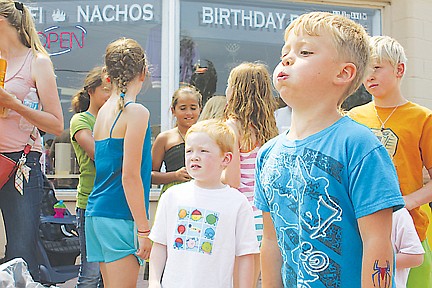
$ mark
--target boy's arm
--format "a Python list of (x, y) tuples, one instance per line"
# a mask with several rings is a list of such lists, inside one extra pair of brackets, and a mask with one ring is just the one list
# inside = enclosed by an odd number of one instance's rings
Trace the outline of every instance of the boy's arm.
[(360, 218), (358, 220), (358, 224), (363, 244), (362, 275), (362, 283), (361, 287), (366, 288), (383, 287), (387, 288), (392, 287), (391, 281), (394, 274), (393, 267), (393, 252), (391, 240), (392, 218), (392, 208), (388, 208)]
[(149, 271), (149, 288), (154, 288), (161, 287), (161, 279), (164, 268), (166, 263), (167, 255), (167, 246), (154, 242), (153, 245), (150, 256), (150, 259), (149, 264), (150, 262)]
[(396, 266), (398, 269), (411, 268), (420, 266), (423, 262), (424, 258), (424, 254), (413, 254), (397, 253), (396, 256)]
[[(410, 194), (403, 197), (405, 201), (406, 205), (405, 207), (409, 210), (411, 210), (418, 207), (428, 203), (432, 202), (432, 181), (430, 181), (418, 190)], [(432, 168), (431, 168), (429, 169), (428, 170), (429, 178), (432, 179)]]
[(424, 250), (421, 243), (415, 228), (414, 223), (407, 209), (403, 208), (393, 213), (393, 233), (392, 238), (394, 238), (394, 244), (396, 252), (396, 266), (398, 269), (411, 268), (419, 266), (423, 263), (424, 257)]
[(262, 286), (263, 288), (278, 287), (283, 287), (281, 271), (282, 263), (282, 257), (277, 242), (277, 238), (274, 226), (269, 212), (263, 212), (263, 236), (261, 248), (261, 268)]
[(253, 287), (254, 275), (254, 254), (248, 254), (246, 255), (238, 256), (237, 255), (236, 260), (238, 267), (238, 284), (239, 284), (238, 288), (248, 288)]

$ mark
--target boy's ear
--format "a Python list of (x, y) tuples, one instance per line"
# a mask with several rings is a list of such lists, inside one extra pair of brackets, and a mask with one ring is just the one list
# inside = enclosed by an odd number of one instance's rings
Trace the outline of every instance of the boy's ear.
[(402, 78), (404, 76), (405, 70), (405, 64), (403, 63), (398, 63), (396, 69), (396, 75), (398, 78)]
[(222, 163), (222, 164), (224, 167), (229, 166), (227, 165), (231, 162), (233, 157), (233, 153), (231, 152), (226, 152), (224, 153), (224, 157)]
[(352, 81), (356, 75), (357, 71), (355, 64), (351, 63), (344, 63), (339, 73), (336, 77), (336, 81), (335, 79), (336, 84), (344, 84), (348, 83)]

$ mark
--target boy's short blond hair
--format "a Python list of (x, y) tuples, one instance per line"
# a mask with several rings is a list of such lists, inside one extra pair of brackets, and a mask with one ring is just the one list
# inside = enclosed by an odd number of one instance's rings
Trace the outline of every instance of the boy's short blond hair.
[(193, 133), (202, 132), (207, 134), (220, 148), (222, 153), (231, 152), (231, 154), (234, 150), (235, 140), (235, 135), (233, 130), (224, 122), (218, 120), (212, 119), (200, 121), (190, 127), (187, 132), (185, 136), (185, 140), (187, 141), (188, 136)]
[(371, 58), (379, 63), (384, 62), (382, 61), (387, 60), (393, 65), (391, 66), (395, 67), (400, 63), (406, 64), (407, 58), (403, 46), (397, 41), (395, 39), (388, 36), (375, 36), (370, 38), (371, 54)]
[(335, 57), (343, 61), (352, 63), (356, 66), (357, 70), (355, 77), (351, 83), (347, 88), (340, 102), (341, 103), (349, 96), (356, 91), (363, 81), (366, 70), (369, 64), (370, 55), (369, 38), (363, 26), (343, 16), (325, 12), (313, 12), (302, 15), (291, 23), (285, 30), (285, 42), (291, 30), (297, 35), (303, 32), (311, 36), (322, 36), (322, 34), (329, 34), (333, 42), (336, 49), (336, 53)]

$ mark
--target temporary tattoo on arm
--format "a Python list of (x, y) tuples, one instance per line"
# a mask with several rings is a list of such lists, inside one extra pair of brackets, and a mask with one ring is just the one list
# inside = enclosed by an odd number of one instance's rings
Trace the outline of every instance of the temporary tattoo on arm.
[(373, 270), (374, 272), (372, 275), (372, 279), (374, 286), (374, 287), (383, 288), (389, 288), (391, 283), (391, 269), (389, 261), (386, 261), (386, 265), (387, 266), (383, 267), (378, 266), (378, 260), (376, 260), (374, 264)]

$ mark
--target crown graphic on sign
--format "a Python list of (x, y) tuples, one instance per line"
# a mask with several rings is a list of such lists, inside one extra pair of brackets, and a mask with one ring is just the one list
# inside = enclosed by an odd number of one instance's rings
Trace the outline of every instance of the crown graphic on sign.
[(58, 22), (64, 22), (66, 19), (66, 14), (65, 12), (60, 10), (61, 9), (57, 9), (53, 11), (52, 16), (53, 21)]

